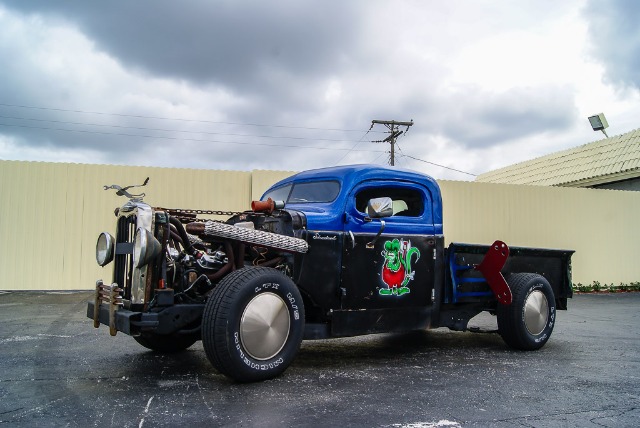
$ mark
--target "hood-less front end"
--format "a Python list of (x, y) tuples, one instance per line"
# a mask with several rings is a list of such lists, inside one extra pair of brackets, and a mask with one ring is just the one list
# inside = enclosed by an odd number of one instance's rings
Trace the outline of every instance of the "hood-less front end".
[(151, 278), (151, 266), (148, 262), (158, 255), (160, 248), (159, 242), (153, 236), (155, 221), (153, 209), (145, 203), (133, 201), (129, 201), (116, 212), (117, 219), (116, 236), (112, 236), (106, 232), (101, 233), (96, 244), (96, 260), (102, 267), (114, 260), (113, 277), (112, 282), (120, 287), (123, 291), (123, 303), (126, 308), (132, 305), (144, 305), (147, 301)]

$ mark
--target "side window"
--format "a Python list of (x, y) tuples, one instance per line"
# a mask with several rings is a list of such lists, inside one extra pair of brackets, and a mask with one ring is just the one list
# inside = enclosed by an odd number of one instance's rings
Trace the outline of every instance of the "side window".
[(422, 216), (425, 204), (423, 196), (421, 192), (415, 189), (400, 187), (373, 187), (364, 189), (356, 194), (356, 209), (363, 214), (366, 213), (367, 204), (370, 199), (381, 197), (388, 197), (392, 199), (393, 203), (393, 216), (416, 217)]
[(319, 181), (302, 182), (284, 185), (280, 187), (271, 190), (262, 196), (263, 202), (269, 198), (275, 201), (281, 200), (287, 203), (327, 203), (332, 202), (336, 199), (340, 192), (341, 186), (339, 182), (334, 180)]
[(265, 201), (269, 198), (275, 201), (287, 201), (289, 197), (291, 191), (292, 185), (288, 184), (286, 185), (272, 190), (263, 196), (262, 200)]

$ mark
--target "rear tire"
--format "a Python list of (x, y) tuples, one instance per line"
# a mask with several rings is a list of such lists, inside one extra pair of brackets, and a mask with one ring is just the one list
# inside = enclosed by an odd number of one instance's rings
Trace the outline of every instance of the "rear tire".
[(541, 275), (529, 273), (518, 273), (510, 275), (508, 282), (513, 298), (511, 305), (498, 304), (497, 310), (498, 330), (503, 339), (510, 347), (520, 350), (537, 350), (544, 346), (552, 333), (556, 317), (555, 299), (552, 288), (546, 279)]
[(182, 351), (188, 348), (196, 342), (199, 338), (197, 334), (181, 335), (174, 334), (170, 335), (160, 335), (149, 333), (143, 333), (139, 336), (134, 336), (134, 338), (138, 343), (146, 348), (161, 353), (173, 353)]
[(250, 382), (268, 379), (278, 376), (289, 366), (295, 357), (300, 346), (304, 331), (304, 309), (301, 296), (294, 282), (275, 268), (247, 267), (227, 275), (217, 286), (205, 306), (202, 323), (202, 340), (207, 357), (216, 369), (227, 376), (239, 382)]

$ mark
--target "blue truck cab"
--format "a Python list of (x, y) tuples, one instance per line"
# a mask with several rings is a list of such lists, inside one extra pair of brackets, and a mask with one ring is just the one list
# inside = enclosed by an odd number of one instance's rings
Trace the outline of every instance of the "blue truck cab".
[(388, 222), (388, 227), (403, 233), (442, 235), (442, 201), (439, 187), (433, 178), (408, 170), (387, 168), (375, 165), (355, 165), (306, 171), (278, 182), (265, 192), (261, 199), (283, 200), (288, 208), (301, 211), (307, 216), (307, 227), (311, 230), (338, 232), (350, 231), (359, 233), (375, 229), (375, 225), (365, 221), (367, 201), (377, 195), (397, 195), (396, 211), (401, 205), (404, 212), (397, 211)]
[(464, 332), (470, 319), (484, 311), (497, 316), (498, 332), (509, 347), (522, 350), (539, 350), (549, 339), (556, 321), (556, 310), (567, 309), (567, 299), (571, 297), (571, 256), (574, 251), (512, 247), (500, 241), (482, 244), (445, 243), (441, 191), (435, 179), (413, 171), (370, 165), (351, 165), (300, 172), (271, 186), (249, 211), (233, 213), (225, 222), (200, 219), (197, 215), (218, 213), (153, 207), (134, 196), (116, 212), (117, 224), (115, 237), (105, 231), (99, 236), (95, 254), (99, 265), (115, 264), (112, 283), (97, 281), (95, 299), (88, 304), (86, 315), (94, 320), (94, 326), (108, 325), (113, 336), (119, 331), (132, 336), (141, 345), (159, 352), (177, 352), (202, 339), (206, 355), (217, 370), (238, 381), (256, 381), (278, 376), (293, 360), (302, 341), (377, 333), (400, 332), (441, 327)]
[[(294, 280), (308, 297), (310, 306), (317, 306), (330, 311), (330, 322), (323, 322), (314, 330), (307, 328), (307, 337), (341, 336), (384, 331), (393, 331), (427, 327), (430, 323), (436, 295), (434, 285), (443, 281), (442, 272), (435, 268), (438, 255), (443, 256), (442, 207), (439, 187), (432, 178), (411, 171), (368, 165), (355, 165), (302, 172), (277, 183), (263, 195), (262, 200), (283, 198), (286, 209), (302, 212), (306, 218), (306, 228), (301, 231), (300, 237), (309, 243), (309, 252), (301, 257), (296, 266)], [(372, 218), (367, 212), (368, 201), (384, 197), (391, 198), (392, 215), (382, 218)], [(398, 267), (394, 272), (388, 266), (390, 262)]]

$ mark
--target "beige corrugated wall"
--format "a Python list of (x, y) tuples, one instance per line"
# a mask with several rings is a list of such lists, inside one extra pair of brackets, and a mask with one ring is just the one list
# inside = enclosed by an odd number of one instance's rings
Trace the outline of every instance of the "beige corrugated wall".
[(259, 200), (263, 193), (272, 185), (277, 182), (294, 174), (296, 172), (288, 171), (277, 171), (255, 170), (252, 173), (252, 189), (251, 200)]
[(122, 186), (141, 183), (150, 176), (149, 184), (145, 188), (131, 189), (132, 193), (146, 192), (145, 200), (157, 207), (239, 211), (249, 209), (252, 192), (252, 177), (250, 172), (201, 170), (30, 162), (0, 161), (0, 290), (32, 290), (55, 289), (67, 290), (92, 288), (97, 278), (109, 280), (111, 276), (111, 267), (101, 268), (95, 263), (95, 244), (98, 234), (104, 230), (113, 233), (115, 225), (114, 209), (127, 201), (125, 197), (116, 196), (115, 190), (103, 190), (104, 185), (118, 184)]
[(447, 242), (491, 243), (497, 238), (513, 246), (527, 246), (548, 248), (571, 249), (577, 251), (572, 258), (573, 282), (586, 284), (594, 281), (619, 284), (640, 281), (640, 264), (637, 259), (640, 248), (640, 228), (637, 221), (640, 211), (640, 192), (499, 184), (440, 181), (443, 196), (444, 230)]
[[(95, 240), (102, 230), (113, 232), (115, 224), (113, 210), (127, 201), (112, 190), (104, 191), (102, 186), (139, 184), (150, 176), (149, 186), (131, 192), (144, 191), (148, 202), (155, 206), (211, 210), (238, 211), (248, 209), (252, 199), (257, 199), (269, 185), (287, 176), (293, 172), (260, 171), (246, 172), (6, 161), (0, 163), (0, 290), (67, 290), (90, 289), (98, 278), (111, 278), (111, 269), (97, 267), (95, 260)], [(443, 181), (441, 185), (443, 193), (446, 241), (486, 243), (501, 239), (512, 245), (577, 249), (574, 259), (574, 282), (590, 283), (595, 280), (605, 283), (640, 281), (640, 264), (636, 260), (640, 244), (640, 230), (637, 226), (637, 215), (640, 211), (640, 192), (542, 187)]]

